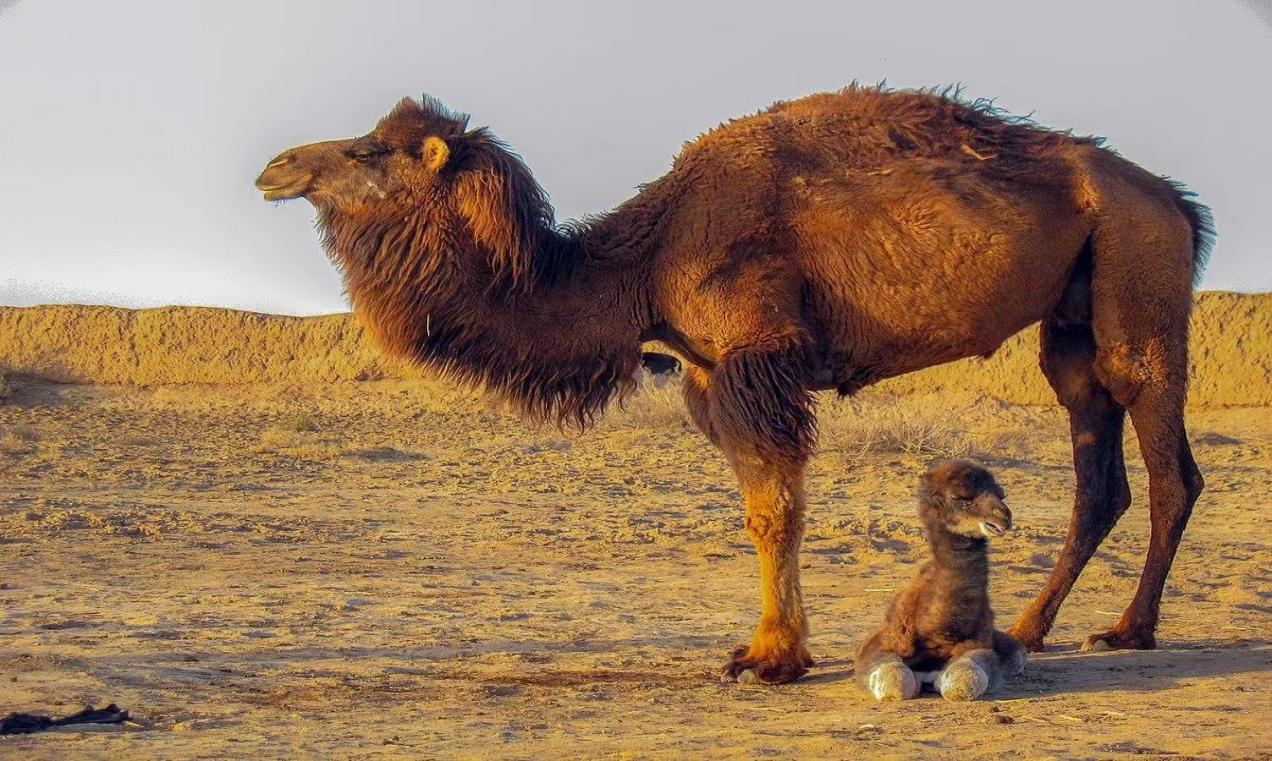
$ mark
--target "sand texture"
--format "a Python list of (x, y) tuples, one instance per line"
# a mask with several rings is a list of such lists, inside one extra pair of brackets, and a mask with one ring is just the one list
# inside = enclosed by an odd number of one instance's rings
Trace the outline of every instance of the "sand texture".
[[(136, 719), (125, 727), (78, 727), (0, 740), (1, 758), (994, 758), (1265, 758), (1272, 745), (1272, 650), (1268, 643), (1272, 580), (1267, 493), (1272, 489), (1272, 412), (1262, 408), (1193, 409), (1189, 423), (1209, 488), (1196, 508), (1166, 592), (1157, 652), (1078, 653), (1077, 642), (1111, 624), (1133, 593), (1148, 539), (1145, 474), (1129, 440), (1134, 506), (1095, 557), (1062, 612), (1047, 653), (1034, 657), (1023, 676), (986, 701), (961, 705), (930, 697), (902, 704), (873, 704), (852, 684), (852, 653), (893, 590), (910, 576), (923, 551), (910, 497), (919, 468), (936, 453), (972, 455), (998, 472), (1019, 527), (994, 547), (992, 594), (1001, 622), (1008, 624), (1042, 586), (1067, 526), (1072, 480), (1066, 422), (1057, 407), (1024, 407), (989, 398), (951, 404), (949, 395), (822, 400), (822, 450), (809, 472), (810, 512), (803, 562), (816, 667), (804, 681), (777, 688), (718, 684), (715, 676), (729, 649), (749, 635), (758, 604), (755, 557), (743, 530), (740, 499), (725, 463), (688, 424), (673, 387), (649, 387), (587, 435), (528, 430), (499, 406), (431, 381), (141, 388), (57, 385), (19, 377), (0, 411), (0, 709), (60, 714), (115, 701)], [(291, 373), (325, 379), (383, 371), (344, 316), (301, 321), (198, 310), (143, 312), (44, 309), (0, 312), (5, 356), (74, 378), (118, 370), (109, 380), (155, 381), (184, 367), (180, 359), (128, 353), (146, 336), (171, 350), (215, 352), (189, 321), (201, 315), (228, 336), (255, 336), (229, 355), (233, 370), (189, 363), (183, 381)], [(1201, 329), (1220, 346), (1198, 356), (1233, 369), (1240, 340)], [(1215, 295), (1198, 311), (1236, 313), (1256, 300)], [(100, 360), (70, 340), (73, 324), (112, 354)], [(1235, 394), (1232, 378), (1198, 378), (1196, 392)], [(293, 347), (271, 356), (269, 335)], [(1011, 346), (1000, 363), (1026, 363)], [(1266, 380), (1244, 398), (1266, 398)], [(21, 329), (44, 331), (12, 344)]]

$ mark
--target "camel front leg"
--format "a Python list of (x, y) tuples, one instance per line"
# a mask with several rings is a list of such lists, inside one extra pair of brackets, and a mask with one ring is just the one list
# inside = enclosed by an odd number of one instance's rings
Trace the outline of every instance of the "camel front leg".
[(726, 669), (726, 676), (741, 681), (757, 681), (773, 684), (789, 682), (801, 677), (813, 663), (806, 647), (808, 629), (799, 578), (799, 554), (804, 519), (803, 468), (739, 457), (735, 463), (746, 502), (746, 528), (760, 558), (761, 618), (749, 644), (737, 647)]
[(707, 426), (730, 460), (739, 480), (746, 504), (745, 524), (760, 561), (761, 619), (749, 644), (738, 647), (725, 670), (726, 678), (775, 684), (793, 681), (803, 675), (813, 663), (806, 646), (808, 627), (800, 588), (799, 551), (804, 529), (805, 499), (803, 484), (805, 465), (811, 453), (814, 435), (810, 396), (801, 383), (798, 358), (786, 352), (770, 349), (741, 351), (730, 354), (714, 370), (706, 396)]

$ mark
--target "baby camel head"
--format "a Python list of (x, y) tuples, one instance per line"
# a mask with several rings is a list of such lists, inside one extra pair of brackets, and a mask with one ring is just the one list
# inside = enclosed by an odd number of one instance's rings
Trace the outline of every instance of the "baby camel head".
[(1012, 526), (1012, 513), (1003, 501), (1004, 493), (989, 471), (970, 462), (958, 460), (937, 460), (931, 464), (921, 479), (919, 493), (919, 513), (925, 525), (938, 527), (950, 533), (970, 538), (995, 537), (1003, 536)]

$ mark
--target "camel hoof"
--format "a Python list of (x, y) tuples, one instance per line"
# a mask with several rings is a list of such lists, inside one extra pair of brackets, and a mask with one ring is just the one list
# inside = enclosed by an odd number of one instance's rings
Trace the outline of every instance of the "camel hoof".
[(1085, 652), (1101, 652), (1113, 650), (1128, 649), (1147, 650), (1156, 648), (1155, 636), (1151, 634), (1131, 634), (1113, 631), (1092, 635), (1081, 645), (1081, 650)]
[(936, 682), (937, 689), (946, 700), (967, 701), (978, 699), (987, 690), (990, 682), (989, 674), (978, 664), (973, 661), (968, 660), (955, 662), (942, 671)]
[(868, 675), (867, 682), (871, 694), (877, 701), (886, 701), (905, 700), (913, 698), (918, 694), (921, 686), (919, 680), (911, 669), (902, 662), (888, 662), (877, 667)]
[(793, 658), (771, 657), (754, 657), (749, 654), (750, 647), (744, 645), (735, 650), (730, 661), (721, 676), (721, 683), (735, 682), (743, 684), (761, 684), (774, 685), (792, 682), (806, 674), (809, 666), (813, 665), (812, 659), (806, 654), (798, 655)]

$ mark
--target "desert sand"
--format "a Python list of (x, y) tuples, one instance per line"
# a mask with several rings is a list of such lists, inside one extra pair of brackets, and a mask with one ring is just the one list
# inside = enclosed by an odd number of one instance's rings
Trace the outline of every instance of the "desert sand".
[[(674, 382), (647, 379), (638, 395), (585, 435), (529, 428), (491, 399), (382, 364), (343, 316), (297, 322), (214, 310), (134, 313), (68, 308), (0, 311), (0, 364), (12, 387), (0, 407), (0, 710), (67, 714), (87, 703), (128, 707), (135, 721), (0, 738), (0, 757), (27, 758), (554, 758), (862, 757), (883, 758), (1254, 758), (1272, 749), (1270, 492), (1272, 488), (1272, 409), (1249, 402), (1269, 395), (1268, 297), (1202, 298), (1253, 317), (1203, 328), (1189, 422), (1208, 488), (1197, 507), (1168, 585), (1156, 652), (1080, 653), (1084, 635), (1111, 625), (1133, 593), (1148, 539), (1146, 479), (1131, 436), (1126, 443), (1135, 503), (1090, 565), (1063, 610), (1046, 652), (1033, 657), (1025, 675), (983, 701), (956, 705), (931, 696), (905, 704), (875, 704), (853, 686), (851, 653), (923, 552), (911, 495), (918, 472), (934, 455), (966, 455), (994, 469), (1007, 492), (1018, 528), (992, 547), (992, 593), (1001, 624), (1008, 625), (1041, 587), (1068, 524), (1072, 483), (1067, 426), (1061, 409), (1024, 404), (1043, 392), (1024, 337), (993, 359), (851, 399), (821, 398), (821, 450), (810, 471), (804, 580), (817, 667), (801, 682), (776, 688), (717, 682), (727, 651), (750, 635), (758, 603), (755, 558), (742, 526), (741, 501), (725, 462), (688, 423)], [(182, 351), (163, 341), (177, 325), (191, 335)], [(277, 343), (254, 347), (249, 338), (274, 330)], [(207, 340), (199, 329), (245, 323)], [(91, 319), (116, 325), (84, 339)]]

